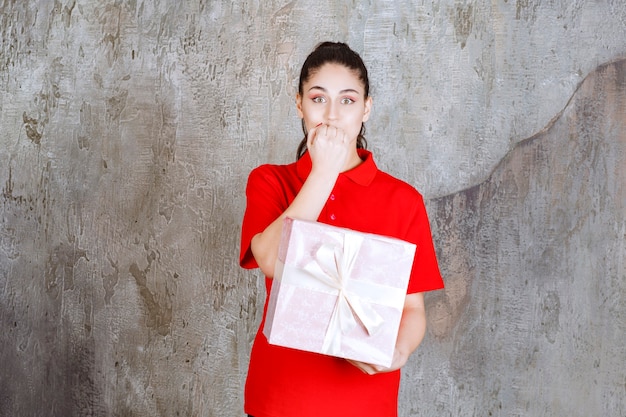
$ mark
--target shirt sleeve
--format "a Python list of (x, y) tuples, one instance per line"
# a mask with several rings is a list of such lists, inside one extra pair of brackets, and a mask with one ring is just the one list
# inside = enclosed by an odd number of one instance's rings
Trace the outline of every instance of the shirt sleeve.
[(251, 252), (251, 240), (256, 234), (260, 233), (285, 211), (288, 205), (285, 197), (285, 193), (281, 191), (280, 181), (270, 165), (262, 165), (251, 172), (249, 176), (246, 188), (246, 208), (243, 219), (240, 253), (240, 265), (245, 268), (250, 269), (259, 267)]
[(422, 196), (418, 193), (418, 198), (414, 203), (412, 212), (408, 219), (409, 227), (408, 241), (416, 244), (416, 251), (407, 293), (412, 293), (430, 291), (444, 288), (444, 283), (438, 265), (429, 222), (424, 202)]

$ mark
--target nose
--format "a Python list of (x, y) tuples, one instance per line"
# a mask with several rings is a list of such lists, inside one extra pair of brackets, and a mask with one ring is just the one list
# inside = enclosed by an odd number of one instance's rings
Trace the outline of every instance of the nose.
[(339, 106), (338, 104), (331, 100), (328, 104), (326, 108), (326, 117), (328, 121), (330, 121), (337, 120), (338, 116)]

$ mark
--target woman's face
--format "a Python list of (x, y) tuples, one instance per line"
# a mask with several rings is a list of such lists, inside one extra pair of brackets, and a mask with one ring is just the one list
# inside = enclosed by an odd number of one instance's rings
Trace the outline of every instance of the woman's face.
[(355, 141), (361, 129), (362, 123), (368, 120), (372, 104), (372, 98), (364, 96), (364, 87), (361, 81), (353, 71), (340, 64), (329, 63), (324, 65), (310, 75), (309, 79), (303, 83), (302, 95), (298, 94), (296, 102), (299, 115), (304, 121), (307, 131), (321, 123), (343, 130), (350, 139)]

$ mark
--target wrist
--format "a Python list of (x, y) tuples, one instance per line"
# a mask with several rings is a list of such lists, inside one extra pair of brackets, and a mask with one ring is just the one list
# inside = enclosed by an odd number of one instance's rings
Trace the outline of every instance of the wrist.
[(312, 182), (328, 185), (332, 188), (334, 185), (339, 175), (338, 171), (336, 172), (332, 170), (320, 168), (317, 168), (314, 166), (309, 174), (308, 179), (307, 177), (307, 182)]
[(398, 346), (397, 348), (396, 346), (396, 351), (397, 359), (400, 364), (400, 366), (403, 366), (408, 360), (408, 359), (412, 352), (404, 347), (400, 346)]

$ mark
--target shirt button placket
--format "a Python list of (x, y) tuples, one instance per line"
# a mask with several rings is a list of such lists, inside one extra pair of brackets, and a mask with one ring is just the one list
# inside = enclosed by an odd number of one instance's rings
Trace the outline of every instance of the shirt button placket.
[[(334, 212), (334, 204), (332, 204), (330, 208), (331, 208), (330, 220), (334, 221), (336, 220), (336, 216)], [(336, 197), (334, 193), (331, 193), (330, 197), (329, 198), (330, 201), (333, 202), (336, 200)]]

